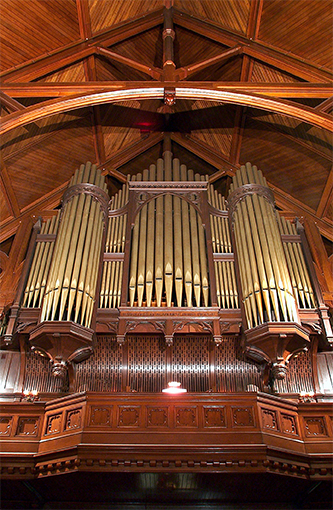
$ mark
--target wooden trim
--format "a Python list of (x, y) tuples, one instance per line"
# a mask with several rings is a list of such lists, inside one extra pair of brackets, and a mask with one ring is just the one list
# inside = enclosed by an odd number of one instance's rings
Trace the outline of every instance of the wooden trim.
[(321, 82), (331, 81), (333, 76), (331, 72), (318, 67), (295, 56), (290, 56), (288, 53), (267, 45), (261, 41), (259, 42), (251, 41), (249, 38), (226, 29), (212, 22), (200, 19), (175, 9), (174, 12), (174, 23), (214, 41), (231, 47), (237, 44), (243, 45), (243, 52), (251, 57), (255, 58), (267, 64), (272, 65), (297, 77), (303, 79), (310, 81)]
[[(179, 87), (204, 88), (210, 90), (238, 91), (246, 93), (263, 94), (270, 97), (289, 98), (307, 98), (328, 99), (315, 108), (315, 110), (326, 112), (324, 107), (320, 108), (325, 103), (327, 108), (331, 103), (331, 95), (333, 91), (333, 86), (331, 82), (321, 83), (277, 83), (239, 82), (188, 81), (184, 82), (171, 82), (170, 87)], [(2, 90), (9, 96), (22, 98), (27, 97), (64, 97), (76, 94), (97, 93), (119, 90), (128, 87), (129, 82), (121, 81), (89, 81), (91, 82), (55, 83), (41, 83), (37, 82), (13, 83), (5, 83), (1, 85)], [(153, 86), (163, 86), (164, 82), (148, 81), (130, 81), (131, 85), (135, 88), (145, 88)]]
[[(50, 100), (27, 107), (24, 111), (15, 112), (5, 117), (2, 121), (0, 131), (0, 136), (16, 128), (46, 117), (83, 107), (113, 103), (130, 99), (162, 99), (164, 95), (164, 87), (158, 87), (142, 89), (132, 89), (133, 85), (129, 83), (126, 90), (122, 90), (70, 96)], [(189, 88), (183, 88), (176, 86), (176, 98), (193, 100), (204, 99), (248, 106), (283, 114), (328, 130), (333, 130), (333, 120), (331, 116), (317, 111), (312, 108), (286, 100), (273, 98), (257, 94), (246, 94), (242, 92), (231, 92), (223, 90), (216, 90)]]

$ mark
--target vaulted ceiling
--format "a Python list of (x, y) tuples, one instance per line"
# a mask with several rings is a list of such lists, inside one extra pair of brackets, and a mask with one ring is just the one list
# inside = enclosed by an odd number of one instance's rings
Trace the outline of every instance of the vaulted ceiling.
[(97, 163), (107, 177), (110, 194), (114, 193), (126, 179), (126, 175), (137, 173), (161, 156), (167, 143), (176, 157), (196, 171), (205, 174), (226, 194), (233, 174), (240, 164), (250, 161), (262, 170), (275, 194), (277, 206), (284, 211), (314, 219), (324, 238), (333, 240), (332, 104), (333, 0), (83, 0), (0, 0), (1, 63), (1, 193), (0, 198), (2, 243), (14, 235), (22, 219), (58, 207), (69, 179), (77, 167), (88, 160)]

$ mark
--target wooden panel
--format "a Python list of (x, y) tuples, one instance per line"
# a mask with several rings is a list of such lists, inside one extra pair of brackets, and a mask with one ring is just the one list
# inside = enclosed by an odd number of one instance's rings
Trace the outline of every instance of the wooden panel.
[(228, 0), (226, 3), (219, 0), (201, 0), (200, 2), (196, 0), (175, 0), (174, 2), (175, 8), (179, 9), (201, 18), (216, 22), (225, 27), (245, 34), (249, 15), (250, 5), (250, 0)]
[[(156, 27), (122, 42), (112, 46), (112, 51), (126, 57), (146, 65), (161, 68), (163, 65), (163, 58), (162, 56), (163, 52), (162, 31), (163, 27), (162, 26)], [(126, 70), (130, 69), (128, 66)], [(143, 76), (147, 77), (144, 73)]]
[[(67, 181), (81, 163), (89, 160), (93, 162), (95, 158), (93, 150), (91, 135), (84, 127), (74, 127), (71, 130), (58, 133), (48, 140), (47, 147), (43, 145), (21, 155), (20, 159), (8, 165), (8, 171), (20, 208), (24, 208), (45, 194)], [(43, 165), (46, 160), (48, 160), (47, 168)], [(27, 186), (28, 182), (33, 184), (33, 186)]]
[(324, 394), (333, 394), (333, 354), (329, 352), (322, 353), (317, 353), (318, 378), (320, 391)]
[[(0, 70), (4, 70), (20, 64), (25, 61), (46, 53), (79, 39), (78, 21), (75, 0), (41, 0), (30, 0), (24, 3), (20, 0), (3, 0), (0, 7), (1, 31), (1, 42), (0, 46), (1, 58)], [(61, 24), (54, 21), (61, 20)]]
[(325, 186), (330, 169), (330, 162), (325, 160), (316, 154), (296, 144), (279, 133), (275, 133), (267, 130), (253, 119), (247, 119), (246, 128), (244, 132), (240, 158), (241, 165), (249, 161), (260, 168), (269, 182), (274, 186), (276, 186), (315, 210), (319, 203), (322, 192)]
[(275, 68), (267, 66), (260, 62), (254, 61), (251, 79), (251, 82), (263, 83), (267, 82), (270, 83), (290, 83), (299, 82), (299, 80), (293, 76), (283, 72)]
[(133, 18), (137, 16), (143, 15), (150, 11), (162, 8), (163, 6), (163, 0), (143, 0), (139, 1), (135, 0), (126, 0), (125, 2), (120, 0), (112, 0), (101, 2), (101, 0), (89, 0), (89, 6), (92, 31), (94, 33), (110, 26)]
[(264, 0), (261, 22), (258, 39), (310, 60), (315, 63), (332, 68), (332, 46), (333, 34), (332, 30), (333, 24), (333, 13), (331, 0)]
[(36, 81), (52, 82), (54, 83), (67, 82), (80, 82), (85, 81), (84, 66), (83, 62), (79, 62), (75, 64), (59, 71), (51, 74)]

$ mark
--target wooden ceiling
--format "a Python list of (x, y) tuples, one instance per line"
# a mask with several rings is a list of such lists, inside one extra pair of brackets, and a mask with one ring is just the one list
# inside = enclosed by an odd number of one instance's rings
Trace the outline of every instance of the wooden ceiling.
[[(0, 198), (2, 242), (13, 235), (24, 218), (59, 206), (67, 182), (77, 167), (88, 160), (96, 162), (107, 176), (110, 193), (114, 193), (126, 178), (126, 173), (136, 174), (163, 154), (163, 139), (169, 137), (174, 155), (196, 171), (209, 175), (223, 193), (227, 193), (230, 179), (239, 165), (249, 161), (261, 168), (274, 191), (278, 207), (284, 211), (315, 220), (322, 235), (333, 241), (332, 100), (332, 53), (333, 0), (51, 0), (0, 0), (1, 62), (1, 193)], [(175, 105), (167, 105), (163, 98), (165, 89), (175, 93)]]

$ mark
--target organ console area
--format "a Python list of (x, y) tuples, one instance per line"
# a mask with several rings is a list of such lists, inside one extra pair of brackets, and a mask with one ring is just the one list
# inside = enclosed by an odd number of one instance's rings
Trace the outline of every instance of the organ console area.
[[(101, 440), (96, 431), (103, 433), (105, 441), (126, 446), (133, 431), (141, 432), (132, 453), (135, 458), (135, 469), (166, 469), (171, 462), (141, 453), (143, 461), (137, 459), (137, 448), (152, 441), (168, 449), (169, 440), (187, 443), (188, 451), (171, 461), (177, 468), (190, 469), (193, 462), (207, 462), (207, 448), (245, 442), (284, 451), (277, 460), (262, 452), (244, 460), (236, 447), (237, 467), (243, 460), (249, 471), (274, 469), (285, 474), (320, 477), (328, 473), (327, 462), (316, 455), (327, 452), (333, 434), (326, 401), (332, 393), (329, 376), (332, 359), (329, 351), (333, 340), (330, 321), (318, 281), (302, 224), (297, 218), (284, 217), (275, 207), (274, 196), (260, 170), (248, 163), (240, 168), (233, 177), (228, 196), (223, 196), (204, 174), (194, 173), (166, 150), (161, 158), (135, 175), (130, 175), (117, 193), (109, 197), (104, 177), (94, 164), (86, 163), (75, 172), (63, 197), (61, 208), (35, 223), (15, 299), (7, 314), (1, 329), (4, 413), (1, 419), (1, 434), (10, 452), (15, 450), (14, 437), (22, 441), (38, 460), (26, 460), (21, 472), (30, 476), (46, 476), (88, 467), (94, 463), (91, 447)], [(173, 380), (188, 391), (180, 396), (168, 396), (161, 391)], [(68, 452), (86, 441), (90, 444), (87, 459)], [(220, 464), (215, 452), (210, 462), (214, 469), (231, 469), (232, 464)], [(118, 452), (111, 469), (131, 461)], [(189, 430), (198, 434), (195, 440), (184, 436)], [(90, 439), (79, 439), (77, 431), (88, 433)], [(197, 453), (196, 440), (206, 450)], [(102, 454), (98, 466), (109, 462)], [(64, 462), (54, 452), (60, 448)]]

